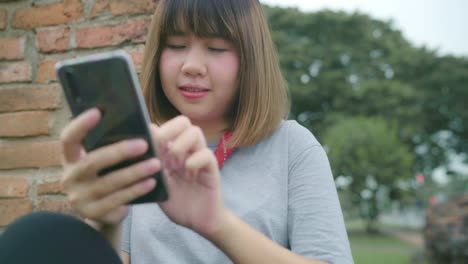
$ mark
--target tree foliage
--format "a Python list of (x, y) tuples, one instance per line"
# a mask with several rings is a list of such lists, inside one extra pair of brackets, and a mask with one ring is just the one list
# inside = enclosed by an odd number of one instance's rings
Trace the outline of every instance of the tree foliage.
[(430, 175), (435, 168), (447, 165), (450, 153), (468, 153), (468, 111), (464, 109), (468, 96), (468, 58), (438, 55), (437, 51), (413, 46), (390, 21), (379, 21), (359, 12), (351, 14), (326, 10), (313, 13), (305, 13), (293, 8), (275, 8), (264, 6), (271, 27), (273, 39), (277, 47), (281, 67), (290, 89), (293, 102), (291, 116), (310, 129), (329, 149), (335, 175), (349, 175), (353, 177), (352, 189), (357, 203), (367, 178), (370, 174), (381, 185), (396, 191), (395, 184), (397, 178), (409, 178), (418, 173)]
[(325, 136), (326, 130), (336, 122), (336, 116), (354, 116), (380, 117), (397, 129), (400, 141), (407, 146), (415, 156), (414, 172), (427, 173), (447, 163), (448, 151), (455, 151), (461, 153), (468, 151), (468, 111), (464, 110), (465, 103), (468, 99), (468, 59), (449, 56), (439, 56), (436, 51), (429, 50), (423, 47), (414, 47), (390, 21), (380, 21), (360, 13), (333, 12), (328, 10), (312, 13), (305, 13), (292, 8), (275, 8), (264, 6), (271, 26), (273, 38), (279, 52), (281, 68), (289, 85), (293, 101), (291, 117), (305, 125), (321, 139)]
[(361, 215), (371, 223), (376, 220), (380, 210), (377, 201), (377, 194), (380, 190), (389, 193), (393, 193), (398, 190), (398, 184), (399, 180), (405, 180), (412, 176), (413, 156), (407, 147), (400, 142), (396, 129), (390, 127), (384, 119), (378, 118), (371, 118), (359, 117), (342, 119), (329, 128), (324, 138), (324, 142), (329, 150), (329, 156), (335, 175), (351, 177), (352, 180), (348, 187), (352, 194), (352, 201), (361, 207), (367, 206), (367, 211)]

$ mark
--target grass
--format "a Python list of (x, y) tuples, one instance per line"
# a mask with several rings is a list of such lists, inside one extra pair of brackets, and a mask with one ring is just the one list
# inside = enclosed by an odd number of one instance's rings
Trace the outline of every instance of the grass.
[(411, 263), (411, 258), (418, 249), (417, 247), (400, 241), (394, 238), (379, 234), (371, 235), (363, 233), (351, 232), (349, 234), (352, 252), (355, 263), (360, 264), (374, 263), (385, 264), (398, 264)]
[(420, 249), (416, 246), (382, 234), (368, 234), (364, 232), (363, 224), (358, 222), (354, 222), (347, 223), (348, 232), (354, 261), (357, 264), (379, 263), (380, 264), (402, 264), (411, 263), (412, 256)]

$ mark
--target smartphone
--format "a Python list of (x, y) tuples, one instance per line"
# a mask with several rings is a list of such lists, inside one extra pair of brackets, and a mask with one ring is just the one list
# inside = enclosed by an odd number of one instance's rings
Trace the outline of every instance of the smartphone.
[[(157, 149), (153, 143), (149, 128), (150, 121), (135, 69), (129, 55), (123, 50), (117, 51), (107, 52), (61, 61), (56, 64), (55, 68), (58, 79), (64, 91), (67, 103), (74, 117), (91, 108), (96, 107), (101, 110), (102, 118), (98, 125), (88, 133), (83, 142), (84, 148), (88, 151), (123, 140), (139, 138), (145, 139), (149, 146), (147, 152), (138, 158), (127, 160), (110, 167), (106, 168), (97, 174), (104, 175), (112, 171), (120, 169), (144, 160), (157, 156)], [(130, 202), (132, 204), (164, 201), (168, 199), (167, 187), (161, 172), (151, 176), (158, 180), (155, 189), (151, 192)]]

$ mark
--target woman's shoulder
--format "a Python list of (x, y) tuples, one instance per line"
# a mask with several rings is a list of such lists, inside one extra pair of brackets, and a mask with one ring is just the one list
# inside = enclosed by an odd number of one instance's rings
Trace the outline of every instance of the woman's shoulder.
[(300, 146), (301, 148), (306, 147), (317, 146), (321, 146), (319, 142), (310, 130), (297, 122), (296, 120), (283, 120), (280, 124), (278, 128), (273, 135), (273, 137), (281, 137), (283, 140), (288, 139), (288, 146)]

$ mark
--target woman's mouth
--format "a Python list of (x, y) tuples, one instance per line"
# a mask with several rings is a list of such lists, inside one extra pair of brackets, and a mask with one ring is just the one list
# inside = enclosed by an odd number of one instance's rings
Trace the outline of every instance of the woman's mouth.
[(209, 89), (203, 87), (191, 85), (184, 85), (179, 87), (179, 90), (184, 97), (191, 100), (198, 99), (199, 99), (207, 95), (210, 91)]

